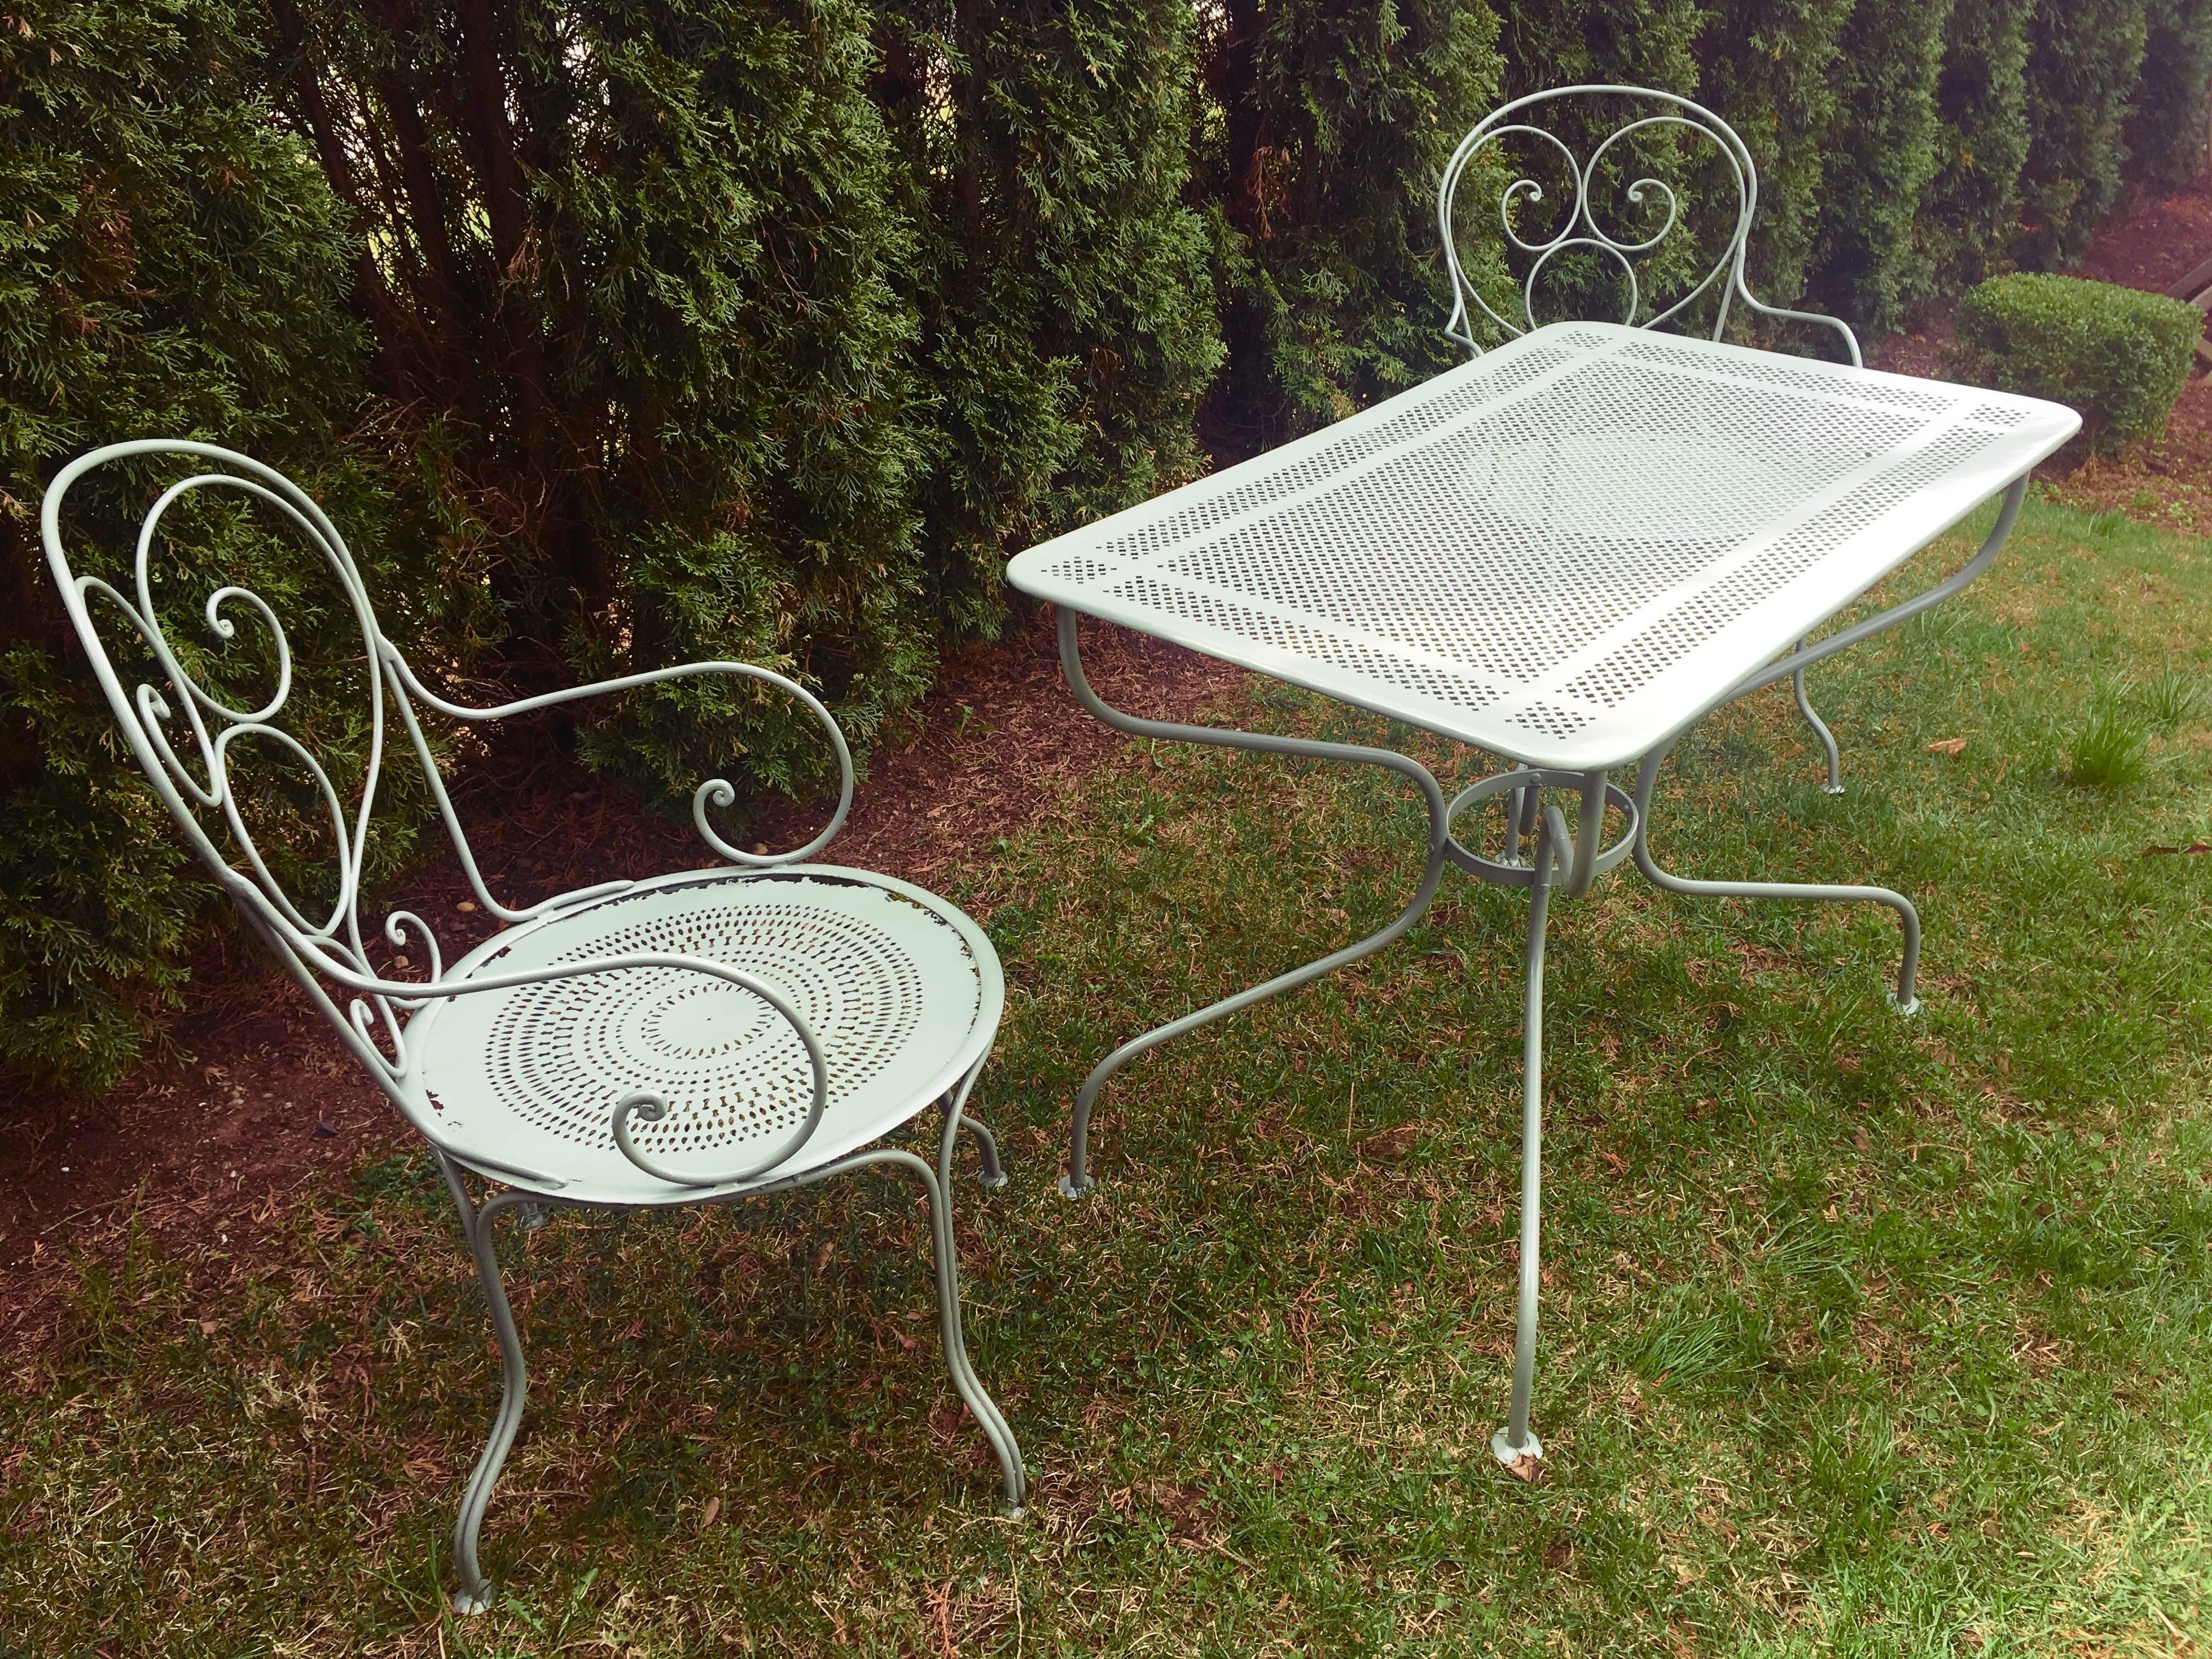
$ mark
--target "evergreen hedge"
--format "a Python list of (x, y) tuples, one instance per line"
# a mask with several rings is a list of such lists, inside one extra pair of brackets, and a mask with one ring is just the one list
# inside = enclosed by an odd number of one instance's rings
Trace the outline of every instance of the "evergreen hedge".
[[(353, 243), (313, 160), (275, 121), (252, 77), (257, 9), (226, 0), (58, 0), (23, 8), (0, 27), (0, 1059), (96, 1088), (130, 1065), (179, 981), (207, 902), (165, 812), (118, 761), (111, 719), (74, 646), (46, 574), (36, 518), (46, 480), (61, 463), (94, 445), (155, 432), (247, 447), (310, 473), (372, 532), (386, 505), (359, 474), (329, 465), (338, 426), (352, 412), (366, 343), (343, 309)], [(116, 510), (145, 495), (110, 478), (71, 528), (120, 523)], [(283, 592), (303, 574), (281, 566), (262, 585)], [(194, 615), (173, 617), (181, 636), (204, 638)], [(328, 713), (305, 685), (300, 696), (311, 721)], [(394, 538), (371, 535), (369, 552), (390, 557)], [(311, 615), (295, 636), (308, 646), (320, 635)], [(87, 556), (111, 580), (128, 568)]]
[(2127, 116), (2124, 136), (2134, 171), (2154, 188), (2172, 189), (2206, 172), (2212, 125), (2212, 0), (2148, 0), (2141, 78)]
[(1911, 298), (1923, 301), (1954, 294), (1980, 280), (2007, 257), (2019, 222), (2021, 173), (2029, 148), (2026, 72), (2029, 22), (2036, 0), (1954, 0), (1947, 20), (1936, 94), (1936, 167), (1913, 230), (1919, 252), (1911, 265)]
[(872, 83), (894, 141), (900, 199), (918, 240), (897, 283), (921, 322), (916, 359), (926, 392), (909, 414), (926, 454), (916, 495), (925, 574), (921, 599), (940, 631), (988, 635), (1000, 625), (1006, 558), (1047, 534), (1183, 482), (1201, 468), (1192, 415), (1220, 359), (1210, 239), (1203, 215), (1186, 203), (1194, 87), (1194, 16), (1186, 0), (1016, 0), (986, 7), (939, 0), (890, 0), (876, 24), (881, 66)]
[[(1745, 135), (1763, 175), (1750, 276), (1771, 302), (1813, 301), (1879, 328), (2005, 265), (2070, 260), (2116, 197), (2129, 149), (2148, 182), (2171, 185), (2198, 166), (2212, 52), (2212, 0), (26, 0), (0, 28), (0, 559), (11, 599), (0, 628), (0, 1060), (95, 1085), (130, 1062), (202, 924), (202, 890), (107, 752), (41, 581), (29, 514), (58, 462), (102, 439), (158, 431), (216, 437), (308, 475), (374, 567), (389, 625), (493, 694), (702, 654), (780, 662), (821, 690), (864, 748), (927, 685), (943, 642), (1000, 625), (1003, 557), (1033, 539), (1188, 477), (1207, 462), (1321, 423), (1449, 363), (1431, 204), (1440, 162), (1499, 98), (1578, 80), (1648, 84), (1701, 98)], [(566, 735), (581, 756), (666, 800), (708, 772), (802, 793), (824, 776), (813, 732), (775, 700), (695, 682), (643, 697)], [(1599, 210), (1630, 229), (1625, 183), (1647, 173), (1684, 189), (1691, 223), (1643, 273), (1656, 288), (1698, 270), (1733, 209), (1713, 159), (1660, 134), (1606, 169)], [(1616, 310), (1618, 277), (1595, 260), (1559, 260), (1549, 305)], [(1494, 218), (1467, 224), (1462, 252), (1491, 277), (1501, 270)], [(1586, 149), (1620, 112), (1598, 107), (1562, 134)], [(215, 525), (204, 568), (226, 568), (240, 545)], [(93, 507), (123, 508), (140, 478)]]
[(1914, 230), (1924, 194), (1939, 167), (1936, 97), (1941, 69), (1944, 8), (1924, 0), (1857, 0), (1840, 39), (1837, 66), (1838, 114), (1822, 183), (1823, 226), (1813, 254), (1816, 274), (1808, 289), (1818, 307), (1844, 317), (1863, 332), (1889, 331), (1901, 319), (1904, 297), (1918, 282)]
[[(380, 256), (356, 269), (359, 298), (379, 337), (374, 388), (440, 463), (427, 486), (483, 565), (504, 628), (493, 657), (508, 683), (530, 690), (707, 656), (769, 662), (819, 687), (861, 744), (929, 683), (935, 643), (922, 621), (910, 483), (924, 456), (913, 422), (915, 314), (890, 280), (911, 251), (912, 231), (891, 204), (895, 159), (867, 82), (874, 63), (863, 9), (842, 0), (571, 0), (557, 9), (516, 0), (424, 0), (410, 8), (278, 0), (285, 103)], [(577, 735), (586, 757), (673, 803), (708, 775), (795, 791), (822, 781), (830, 763), (805, 711), (742, 683), (708, 678), (664, 684), (603, 713)]]
[(1830, 142), (1838, 112), (1837, 71), (1843, 29), (1851, 13), (1853, 0), (1722, 0), (1711, 13), (1700, 46), (1699, 99), (1740, 132), (1751, 153), (1759, 181), (1759, 212), (1749, 251), (1747, 276), (1753, 291), (1771, 304), (1801, 294), (1824, 216)]
[(2073, 263), (2085, 252), (2096, 225), (2118, 196), (2125, 154), (2122, 125), (2144, 61), (2146, 0), (2039, 0), (2029, 29), (2027, 105), (2031, 141), (2022, 175), (2022, 221), (2015, 252), (2021, 264), (2045, 270)]
[(1225, 0), (1203, 43), (1204, 114), (1195, 185), (1216, 213), (1227, 361), (1212, 389), (1206, 426), (1219, 447), (1243, 454), (1328, 422), (1437, 371), (1454, 358), (1439, 330), (1438, 296), (1447, 290), (1432, 206), (1444, 162), (1464, 132), (1499, 100), (1496, 21), (1485, 7), (1462, 0)]

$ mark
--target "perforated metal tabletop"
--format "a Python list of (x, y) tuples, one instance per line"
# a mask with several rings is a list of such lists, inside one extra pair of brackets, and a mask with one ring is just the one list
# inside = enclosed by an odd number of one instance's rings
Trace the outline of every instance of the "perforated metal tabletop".
[(1019, 555), (1008, 579), (1032, 596), (1136, 629), (1534, 766), (1582, 770), (1621, 766), (1660, 744), (2073, 435), (2080, 417), (2057, 404), (1613, 325), (1578, 322), (1548, 325), (1328, 428)]

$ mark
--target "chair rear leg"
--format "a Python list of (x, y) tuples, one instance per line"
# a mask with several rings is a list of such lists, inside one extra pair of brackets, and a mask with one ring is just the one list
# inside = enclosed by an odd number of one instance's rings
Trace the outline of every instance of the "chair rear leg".
[(958, 1131), (963, 1127), (975, 1137), (980, 1160), (979, 1184), (988, 1190), (1004, 1187), (1008, 1180), (1000, 1161), (995, 1136), (983, 1122), (965, 1114), (965, 1103), (981, 1072), (981, 1061), (945, 1099), (945, 1118), (940, 1142), (937, 1178), (949, 1193), (953, 1181), (952, 1170)]
[(450, 1598), (455, 1612), (472, 1615), (489, 1609), (495, 1592), (479, 1566), (477, 1547), (480, 1523), (520, 1426), (526, 1395), (526, 1370), (519, 1333), (503, 1288), (495, 1249), (494, 1223), (501, 1209), (527, 1204), (526, 1195), (514, 1192), (498, 1194), (480, 1206), (471, 1206), (457, 1170), (441, 1157), (441, 1164), (459, 1208), (503, 1361), (501, 1399), (489, 1439), (468, 1481), (453, 1536), (453, 1561), (459, 1585)]

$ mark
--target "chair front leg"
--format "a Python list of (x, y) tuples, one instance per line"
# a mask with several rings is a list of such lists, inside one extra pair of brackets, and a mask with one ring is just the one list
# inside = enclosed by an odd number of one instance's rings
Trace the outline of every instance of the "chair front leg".
[[(896, 1169), (917, 1180), (927, 1198), (941, 1337), (947, 1370), (956, 1390), (986, 1436), (1002, 1472), (1002, 1504), (1009, 1516), (1018, 1516), (1026, 1498), (1026, 1474), (1016, 1437), (974, 1372), (963, 1343), (957, 1282), (957, 1261), (950, 1200), (950, 1186), (926, 1160), (904, 1150), (878, 1148), (829, 1167), (821, 1175), (874, 1165)], [(945, 1146), (951, 1145), (951, 1127), (949, 1123)]]
[(456, 1167), (441, 1153), (439, 1164), (458, 1206), (503, 1360), (502, 1395), (489, 1440), (469, 1480), (453, 1536), (453, 1562), (460, 1584), (452, 1595), (453, 1609), (464, 1615), (482, 1613), (491, 1606), (494, 1590), (479, 1567), (477, 1547), (480, 1524), (520, 1425), (526, 1394), (526, 1370), (519, 1333), (503, 1288), (495, 1249), (494, 1224), (500, 1211), (510, 1207), (538, 1208), (527, 1194), (512, 1189), (495, 1195), (480, 1206), (472, 1205)]

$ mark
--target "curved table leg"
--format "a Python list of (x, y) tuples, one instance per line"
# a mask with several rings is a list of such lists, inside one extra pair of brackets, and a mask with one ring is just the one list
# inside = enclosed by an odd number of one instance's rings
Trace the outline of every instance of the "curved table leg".
[(1288, 991), (1381, 950), (1404, 934), (1426, 909), (1440, 883), (1449, 843), (1449, 810), (1440, 786), (1421, 763), (1391, 750), (1151, 720), (1114, 709), (1100, 699), (1084, 674), (1079, 658), (1077, 613), (1062, 607), (1058, 617), (1060, 653), (1067, 683), (1079, 704), (1104, 724), (1142, 737), (1384, 767), (1407, 777), (1423, 791), (1430, 813), (1430, 831), (1426, 865), (1417, 892), (1395, 920), (1368, 938), (1166, 1024), (1120, 1046), (1093, 1067), (1079, 1094), (1073, 1116), (1069, 1170), (1059, 1184), (1063, 1196), (1075, 1197), (1096, 1184), (1087, 1172), (1087, 1132), (1092, 1109), (1103, 1085), (1127, 1062), (1154, 1047), (1282, 992)]
[[(1820, 740), (1826, 752), (1828, 780), (1823, 787), (1823, 793), (1834, 795), (1844, 793), (1840, 779), (1840, 760), (1838, 744), (1832, 733), (1810, 703), (1806, 684), (1806, 670), (1801, 666), (1791, 676), (1793, 693), (1798, 712)], [(1796, 648), (1801, 653), (1805, 649), (1807, 641), (1801, 637)]]
[(1921, 931), (1917, 911), (1908, 898), (1889, 889), (1870, 886), (1706, 880), (1677, 876), (1659, 867), (1649, 849), (1650, 802), (1657, 772), (1674, 746), (1673, 740), (1645, 756), (1639, 770), (1635, 796), (1638, 822), (1633, 855), (1638, 869), (1657, 887), (1689, 896), (1737, 896), (1787, 901), (1872, 902), (1885, 905), (1897, 913), (1903, 933), (1903, 953), (1893, 1003), (1900, 1013), (1910, 1015), (1920, 1010), (1915, 990)]

